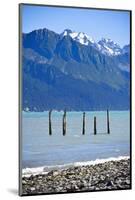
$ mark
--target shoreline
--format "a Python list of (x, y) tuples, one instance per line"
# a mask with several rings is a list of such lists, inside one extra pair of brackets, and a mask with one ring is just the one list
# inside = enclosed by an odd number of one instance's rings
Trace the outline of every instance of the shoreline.
[(47, 173), (48, 174), (43, 174), (39, 173), (35, 175), (30, 175), (29, 177), (23, 176), (22, 179), (22, 194), (25, 195), (30, 194), (55, 193), (59, 193), (83, 191), (95, 191), (106, 190), (129, 189), (131, 188), (130, 177), (130, 161), (129, 157), (124, 159), (115, 160), (107, 161), (102, 163), (94, 164), (75, 166), (69, 167), (66, 169), (56, 170), (52, 170)]
[(30, 167), (32, 168), (27, 167), (22, 169), (22, 177), (28, 177), (32, 175), (45, 174), (49, 173), (49, 171), (56, 170), (60, 171), (66, 169), (70, 168), (71, 167), (83, 166), (90, 165), (100, 164), (111, 161), (117, 161), (125, 159), (129, 159), (131, 157), (127, 156), (119, 156), (117, 157), (101, 158), (99, 159), (87, 161), (76, 162), (63, 164), (57, 165), (42, 166), (36, 167)]

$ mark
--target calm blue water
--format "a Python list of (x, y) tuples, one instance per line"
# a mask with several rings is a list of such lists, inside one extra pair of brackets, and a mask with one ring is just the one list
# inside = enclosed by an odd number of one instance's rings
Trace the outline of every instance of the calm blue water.
[[(67, 112), (67, 131), (66, 136), (62, 136), (62, 118), (63, 112), (53, 112), (52, 115), (52, 136), (48, 136), (48, 112), (36, 113), (37, 112), (25, 113), (23, 111), (22, 130), (22, 162), (23, 168), (29, 167), (30, 168), (44, 166), (51, 166), (67, 164), (68, 163), (81, 162), (105, 158), (123, 156), (129, 156), (130, 148), (130, 116), (129, 111), (110, 111), (110, 127), (111, 133), (109, 134), (106, 133), (106, 112), (86, 112), (86, 131), (85, 135), (82, 135), (82, 112)], [(97, 118), (97, 135), (93, 135), (93, 118), (95, 115)]]

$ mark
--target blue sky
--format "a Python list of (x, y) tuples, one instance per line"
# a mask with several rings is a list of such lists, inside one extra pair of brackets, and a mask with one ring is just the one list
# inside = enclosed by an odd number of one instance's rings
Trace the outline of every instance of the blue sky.
[(110, 11), (91, 9), (84, 9), (66, 8), (62, 8), (42, 6), (23, 5), (22, 8), (22, 31), (26, 33), (27, 33), (33, 30), (41, 28), (47, 28), (56, 32), (59, 33), (63, 32), (64, 29), (70, 29), (77, 32), (84, 32), (88, 35), (92, 37), (97, 41), (101, 39), (102, 38), (109, 38), (118, 43), (121, 47), (129, 43), (130, 37), (130, 13), (126, 11)]

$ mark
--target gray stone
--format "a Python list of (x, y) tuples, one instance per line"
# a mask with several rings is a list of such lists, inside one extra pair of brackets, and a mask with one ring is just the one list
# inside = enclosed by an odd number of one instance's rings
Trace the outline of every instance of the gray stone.
[(36, 189), (33, 187), (30, 188), (31, 191), (35, 191)]
[(58, 171), (54, 171), (53, 174), (53, 176), (55, 176), (59, 175), (59, 172)]
[(130, 180), (126, 180), (126, 184), (130, 185)]

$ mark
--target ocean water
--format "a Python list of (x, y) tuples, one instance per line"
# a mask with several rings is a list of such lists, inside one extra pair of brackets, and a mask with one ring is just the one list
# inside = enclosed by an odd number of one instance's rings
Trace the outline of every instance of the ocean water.
[[(63, 112), (52, 111), (52, 134), (53, 135), (49, 136), (48, 129), (48, 112), (23, 112), (22, 115), (22, 169), (30, 169), (34, 168), (40, 169), (44, 169), (44, 171), (48, 171), (51, 169), (67, 166), (77, 163), (87, 163), (91, 161), (107, 159), (112, 158), (117, 158), (121, 156), (130, 156), (130, 115), (129, 111), (110, 111), (110, 134), (107, 134), (106, 113), (102, 111), (98, 112), (86, 112), (86, 130), (85, 135), (82, 135), (82, 122), (83, 112), (67, 112), (67, 129), (65, 137), (62, 134), (62, 120)], [(93, 119), (95, 115), (97, 118), (97, 135), (93, 135)]]

